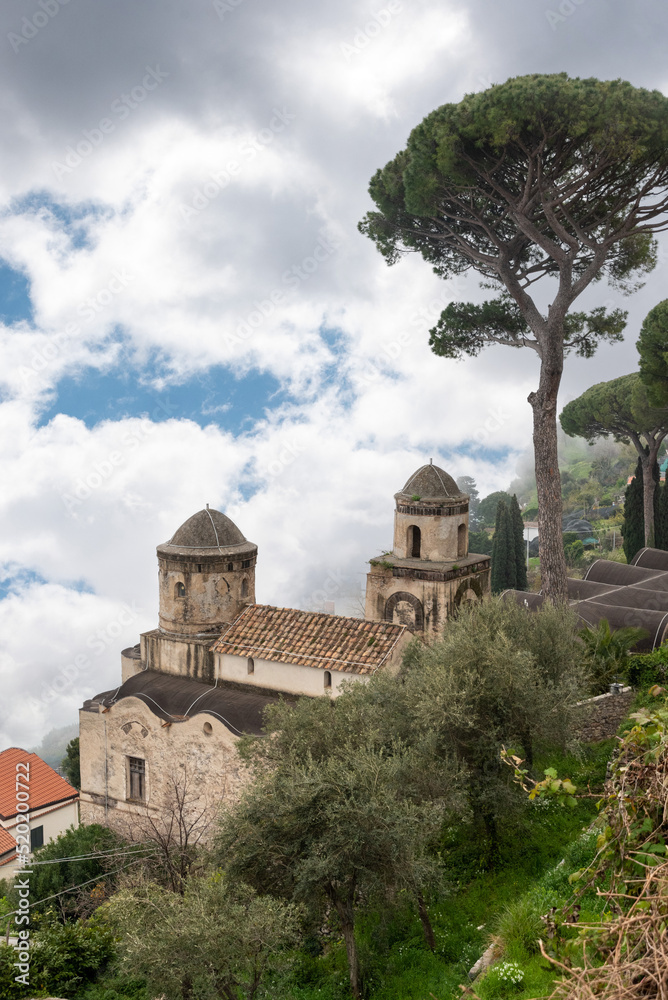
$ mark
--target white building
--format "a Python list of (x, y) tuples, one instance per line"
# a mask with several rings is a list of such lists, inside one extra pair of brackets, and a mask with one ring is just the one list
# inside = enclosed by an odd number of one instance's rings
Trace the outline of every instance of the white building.
[(0, 753), (0, 879), (11, 879), (19, 866), (18, 844), (27, 846), (31, 852), (79, 823), (78, 805), (79, 793), (36, 754), (12, 746)]

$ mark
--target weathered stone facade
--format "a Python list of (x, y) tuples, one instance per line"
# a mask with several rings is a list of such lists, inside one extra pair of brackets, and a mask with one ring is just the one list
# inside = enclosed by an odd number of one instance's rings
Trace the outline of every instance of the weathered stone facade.
[(418, 469), (395, 498), (394, 550), (370, 561), (370, 571), (367, 577), (365, 616), (368, 620), (397, 622), (429, 638), (439, 636), (449, 617), (463, 602), (484, 600), (491, 593), (490, 556), (468, 553), (469, 496), (461, 493), (454, 481), (445, 471), (431, 464)]
[[(110, 706), (98, 701), (87, 702), (80, 714), (81, 787), (80, 803), (82, 822), (109, 825), (132, 839), (139, 839), (143, 822), (147, 815), (157, 816), (169, 812), (174, 796), (174, 786), (187, 787), (188, 805), (211, 809), (237, 798), (244, 781), (244, 773), (235, 750), (237, 739), (221, 721), (210, 714), (202, 714), (174, 723), (164, 720), (137, 697), (127, 697)], [(144, 761), (143, 798), (132, 797), (130, 785), (130, 761)]]
[(185, 635), (218, 631), (223, 624), (232, 622), (244, 607), (255, 602), (255, 570), (257, 546), (247, 541), (233, 522), (221, 512), (207, 508), (193, 516), (180, 527), (169, 542), (158, 546), (160, 612), (159, 623), (161, 631)]
[(160, 600), (159, 627), (143, 634), (138, 644), (121, 653), (122, 685), (86, 702), (80, 712), (81, 810), (82, 821), (107, 823), (133, 839), (144, 839), (150, 821), (168, 815), (178, 789), (187, 792), (188, 802), (218, 807), (237, 798), (246, 775), (234, 749), (242, 734), (261, 734), (264, 709), (281, 695), (337, 696), (344, 681), (365, 680), (377, 669), (397, 670), (409, 635), (404, 626), (255, 604), (255, 569), (257, 549), (223, 513), (207, 508), (187, 520), (167, 543), (158, 546)]

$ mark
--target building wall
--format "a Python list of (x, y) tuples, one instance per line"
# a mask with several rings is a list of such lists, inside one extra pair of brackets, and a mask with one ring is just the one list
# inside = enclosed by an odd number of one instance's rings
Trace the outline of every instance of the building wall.
[[(392, 569), (379, 565), (371, 566), (367, 579), (365, 618), (377, 621), (384, 620), (388, 603), (393, 598), (400, 598), (392, 602), (392, 620), (397, 624), (404, 624), (428, 636), (436, 636), (442, 631), (449, 617), (463, 602), (488, 598), (491, 592), (489, 564), (486, 557), (480, 557), (486, 560), (484, 569), (477, 570), (470, 566), (452, 571), (452, 577), (443, 581), (424, 580), (408, 575), (395, 576)], [(401, 600), (403, 594), (409, 595), (413, 600)]]
[[(209, 556), (193, 556), (192, 560), (186, 558), (159, 556), (159, 621), (162, 628), (168, 631), (194, 634), (234, 620), (247, 604), (255, 602), (255, 551), (238, 555), (213, 559)], [(184, 584), (185, 596), (177, 597), (177, 584)], [(244, 562), (250, 563), (247, 567), (243, 567)]]
[[(65, 832), (71, 827), (79, 827), (79, 810), (78, 803), (76, 799), (60, 805), (52, 806), (33, 811), (29, 815), (29, 825), (32, 831), (41, 826), (43, 827), (43, 840), (45, 844)], [(12, 878), (14, 873), (22, 867), (17, 857), (16, 861), (0, 866), (0, 879), (7, 879)], [(23, 816), (15, 816), (2, 823), (3, 827), (16, 839), (17, 835), (16, 826), (23, 822)]]
[(142, 669), (148, 669), (163, 673), (174, 674), (195, 679), (213, 684), (214, 678), (213, 656), (209, 650), (216, 637), (215, 633), (205, 639), (170, 636), (156, 630), (141, 635), (141, 657)]
[[(421, 533), (421, 559), (437, 562), (455, 560), (466, 555), (468, 551), (468, 512), (451, 515), (416, 515), (395, 511), (394, 534), (394, 554), (401, 559), (412, 557), (408, 547), (409, 528), (413, 525), (419, 526)], [(464, 525), (464, 545), (459, 547), (459, 526)]]
[(243, 684), (247, 686), (300, 695), (319, 696), (328, 693), (336, 697), (344, 681), (359, 680), (367, 681), (368, 676), (349, 672), (331, 670), (331, 688), (325, 688), (325, 669), (308, 667), (294, 664), (279, 663), (253, 658), (254, 671), (250, 674), (248, 670), (248, 658), (226, 654), (216, 653), (214, 657), (216, 678)]
[[(180, 784), (187, 780), (189, 802), (197, 802), (213, 810), (220, 802), (235, 801), (245, 781), (245, 772), (236, 754), (236, 739), (219, 719), (206, 713), (166, 726), (138, 697), (123, 698), (106, 711), (80, 710), (81, 788), (81, 818), (84, 823), (97, 822), (108, 825), (131, 839), (141, 839), (141, 826), (147, 815), (168, 815), (175, 780)], [(146, 768), (146, 800), (142, 803), (129, 802), (128, 757), (144, 759)]]

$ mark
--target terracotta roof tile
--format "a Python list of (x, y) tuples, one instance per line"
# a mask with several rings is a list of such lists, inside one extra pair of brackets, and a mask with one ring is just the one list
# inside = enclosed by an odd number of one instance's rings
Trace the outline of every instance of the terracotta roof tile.
[(29, 780), (25, 780), (25, 770), (21, 769), (18, 773), (24, 776), (23, 784), (29, 785), (29, 803), (31, 811), (76, 798), (78, 794), (77, 790), (73, 787), (38, 756), (19, 748), (11, 747), (0, 753), (0, 819), (5, 820), (17, 814), (17, 785), (16, 780), (18, 763), (27, 763), (29, 767)]
[[(2, 827), (0, 825), (0, 857), (11, 850), (15, 850), (17, 846), (17, 842), (11, 834)], [(7, 861), (12, 860), (9, 858), (4, 860)]]
[(214, 652), (361, 674), (371, 674), (384, 664), (407, 631), (405, 626), (384, 622), (373, 622), (360, 619), (255, 604), (249, 607), (223, 632), (212, 647)]

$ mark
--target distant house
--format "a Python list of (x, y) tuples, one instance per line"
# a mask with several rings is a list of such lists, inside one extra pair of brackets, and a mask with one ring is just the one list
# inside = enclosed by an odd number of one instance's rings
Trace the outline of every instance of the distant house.
[[(12, 747), (0, 752), (0, 879), (11, 878), (19, 866), (18, 844), (28, 845), (31, 852), (64, 832), (71, 826), (78, 826), (78, 791), (38, 756), (20, 748)], [(28, 831), (23, 827), (27, 819)], [(24, 805), (29, 806), (29, 812), (24, 809)]]

